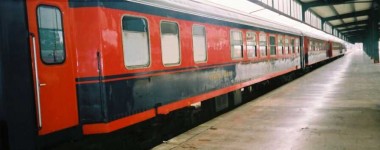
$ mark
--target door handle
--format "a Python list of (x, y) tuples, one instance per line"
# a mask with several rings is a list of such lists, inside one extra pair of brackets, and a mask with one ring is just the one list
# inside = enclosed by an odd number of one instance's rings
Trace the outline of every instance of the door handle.
[(38, 126), (40, 130), (42, 127), (42, 120), (41, 109), (40, 92), (40, 87), (41, 85), (39, 79), (38, 70), (36, 48), (36, 42), (35, 35), (32, 33), (30, 33), (30, 35), (32, 38), (32, 43), (33, 59), (33, 63), (35, 75), (35, 85), (37, 101), (37, 106), (38, 122)]
[(42, 87), (48, 85), (45, 83), (40, 83), (39, 86)]

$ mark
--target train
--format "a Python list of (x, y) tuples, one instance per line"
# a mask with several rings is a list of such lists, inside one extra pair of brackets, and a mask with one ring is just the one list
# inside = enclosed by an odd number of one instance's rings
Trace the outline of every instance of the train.
[(0, 35), (1, 39), (0, 92), (0, 148), (9, 149), (21, 149), (40, 148), (89, 135), (111, 133), (146, 120), (178, 110), (199, 103), (213, 100), (215, 112), (225, 109), (230, 105), (228, 94), (233, 94), (233, 105), (241, 104), (241, 91), (251, 85), (292, 72), (304, 69), (321, 62), (343, 56), (346, 50), (344, 41), (323, 38), (296, 28), (276, 23), (264, 18), (259, 18), (228, 9), (209, 5), (195, 1), (167, 0), (163, 1), (123, 0), (110, 1), (96, 0), (67, 0), (61, 1), (43, 0), (7, 1), (0, 3)]

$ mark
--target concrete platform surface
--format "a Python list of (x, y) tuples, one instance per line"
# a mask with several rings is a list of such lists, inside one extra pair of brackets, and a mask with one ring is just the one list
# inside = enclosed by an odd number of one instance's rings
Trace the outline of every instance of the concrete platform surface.
[(227, 149), (246, 150), (244, 149), (287, 150), (346, 150), (350, 149), (365, 150), (369, 149), (380, 150), (380, 64), (375, 64), (365, 55), (361, 51), (357, 50), (300, 78), (269, 93), (216, 118), (190, 130), (154, 148), (156, 150), (164, 150), (171, 149), (175, 150), (186, 149)]

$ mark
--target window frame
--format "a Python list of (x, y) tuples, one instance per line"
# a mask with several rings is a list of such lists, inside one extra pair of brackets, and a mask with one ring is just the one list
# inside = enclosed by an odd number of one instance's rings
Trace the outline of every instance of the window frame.
[[(176, 21), (169, 20), (163, 19), (164, 20), (160, 20), (159, 29), (160, 27), (160, 40), (161, 56), (161, 60), (164, 67), (168, 67), (179, 66), (182, 64), (182, 54), (181, 43), (180, 28), (180, 24)], [(163, 58), (164, 60), (163, 56), (162, 39), (162, 22), (166, 22), (173, 23), (177, 24), (178, 30), (178, 39), (179, 55), (179, 62), (175, 64), (165, 64)]]
[[(246, 44), (245, 47), (247, 51), (247, 57), (247, 58), (251, 59), (254, 58), (258, 58), (259, 55), (258, 54), (257, 47), (258, 49), (257, 36), (258, 35), (256, 31), (253, 31), (249, 30), (245, 32), (245, 40)], [(253, 33), (254, 37), (255, 37), (254, 42), (254, 46), (255, 56), (251, 57), (253, 56), (248, 55), (249, 54), (248, 51), (248, 45), (247, 34), (249, 33)]]
[[(278, 46), (277, 41), (279, 39), (277, 39), (275, 34), (269, 34), (269, 46), (270, 56), (276, 56), (277, 54), (277, 44)], [(274, 50), (275, 54), (270, 53), (273, 52), (271, 50), (272, 44), (271, 46), (270, 39), (272, 37), (274, 37), (274, 43), (273, 47), (276, 49)]]
[(313, 40), (310, 40), (308, 44), (309, 44), (308, 47), (309, 45), (308, 49), (309, 47), (308, 51), (314, 51), (312, 50), (313, 44)]
[(291, 44), (292, 50), (292, 54), (296, 54), (296, 38), (294, 37), (292, 37), (290, 41), (292, 42), (290, 42)]
[[(66, 47), (64, 25), (63, 15), (62, 11), (58, 6), (45, 4), (38, 4), (36, 8), (36, 16), (37, 26), (38, 34), (37, 32), (39, 52), (40, 58), (39, 58), (43, 64), (48, 65), (61, 65), (65, 63), (66, 61), (67, 54)], [(57, 63), (49, 63), (45, 62), (42, 56), (41, 42), (40, 31), (40, 25), (39, 20), (38, 9), (41, 7), (48, 7), (57, 9), (60, 13), (61, 19), (62, 33), (63, 45), (63, 49), (64, 57), (62, 61)]]
[[(121, 39), (123, 55), (123, 59), (125, 68), (129, 70), (138, 69), (146, 68), (150, 68), (152, 64), (152, 60), (151, 43), (150, 33), (149, 30), (150, 30), (149, 26), (150, 22), (149, 22), (148, 18), (147, 18), (143, 16), (132, 15), (128, 14), (125, 14), (121, 16), (121, 33), (122, 31)], [(123, 39), (124, 41), (123, 30), (123, 26), (122, 26), (124, 16), (125, 17), (132, 17), (145, 19), (145, 20), (147, 23), (147, 27), (148, 47), (149, 63), (146, 65), (145, 65), (127, 66), (125, 62), (124, 55), (124, 46)]]
[[(277, 37), (277, 44), (278, 52), (281, 52), (277, 54), (282, 55), (285, 53), (283, 53), (284, 49), (284, 36), (280, 34), (278, 34)], [(282, 39), (281, 40), (281, 41), (278, 40)], [(280, 44), (281, 42), (281, 46)]]
[(293, 37), (289, 36), (288, 37), (288, 54), (293, 54), (293, 48), (292, 41)]
[(298, 54), (300, 53), (300, 44), (301, 46), (300, 42), (300, 38), (298, 37), (297, 37), (295, 39), (295, 53)]
[(289, 36), (288, 35), (284, 35), (283, 41), (284, 39), (284, 43), (283, 46), (284, 44), (283, 48), (284, 46), (283, 50), (283, 54), (285, 55), (289, 55), (290, 54), (289, 51), (289, 43), (290, 45), (289, 40)]
[[(236, 29), (231, 29), (230, 32), (230, 41), (229, 39), (230, 43), (230, 55), (232, 60), (240, 60), (244, 58), (244, 39), (242, 30)], [(241, 52), (242, 56), (240, 57), (233, 57), (232, 44), (232, 34), (233, 36), (232, 32), (239, 32), (241, 36)]]
[[(197, 24), (193, 24), (192, 27), (192, 43), (193, 49), (192, 47), (193, 55), (193, 59), (194, 63), (198, 64), (203, 63), (207, 63), (208, 61), (208, 47), (207, 36), (206, 27), (205, 25)], [(197, 61), (195, 60), (194, 49), (194, 42), (193, 38), (194, 34), (194, 26), (200, 26), (204, 28), (205, 44), (206, 59), (202, 61)]]
[[(268, 53), (268, 33), (264, 32), (265, 31), (260, 31), (258, 37), (259, 35), (259, 44), (260, 58), (264, 58), (269, 56)], [(261, 43), (261, 35), (265, 35), (265, 50), (264, 48), (265, 55), (262, 55), (261, 51), (262, 53), (261, 46), (262, 46)]]

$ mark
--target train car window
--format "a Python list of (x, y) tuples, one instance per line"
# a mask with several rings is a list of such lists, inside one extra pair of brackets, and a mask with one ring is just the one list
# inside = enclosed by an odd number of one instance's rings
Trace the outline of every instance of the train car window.
[(267, 46), (266, 34), (263, 32), (261, 33), (260, 34), (259, 40), (260, 42), (260, 55), (262, 56), (266, 56), (267, 54), (266, 48)]
[(179, 64), (180, 62), (180, 50), (179, 31), (178, 24), (174, 22), (162, 21), (161, 24), (161, 40), (162, 56), (162, 60), (164, 65), (172, 65)]
[(296, 53), (300, 53), (300, 45), (298, 37), (296, 40), (295, 38), (295, 51)]
[(292, 53), (295, 53), (295, 39), (291, 39), (291, 47)]
[(278, 53), (281, 54), (283, 53), (283, 36), (282, 35), (278, 35), (278, 49), (279, 49)]
[(333, 47), (334, 45), (333, 50), (339, 50), (340, 48), (338, 43), (334, 43), (333, 45)]
[(285, 39), (285, 47), (288, 49), (284, 50), (284, 54), (288, 54), (288, 52), (289, 46), (288, 48), (289, 44), (289, 40), (286, 36)]
[(315, 50), (318, 51), (319, 51), (319, 40), (315, 45)]
[(315, 42), (313, 46), (314, 51), (317, 51), (318, 42)]
[(230, 36), (231, 42), (231, 54), (232, 58), (242, 58), (243, 56), (243, 46), (242, 33), (241, 31), (237, 31), (231, 30)]
[(309, 51), (312, 51), (313, 43), (313, 41), (310, 41), (309, 44)]
[(290, 54), (291, 54), (291, 39), (289, 36), (287, 39), (287, 45), (286, 43), (287, 47), (287, 52), (285, 53)]
[(314, 50), (317, 51), (318, 51), (318, 46), (319, 44), (317, 40), (314, 44)]
[(275, 36), (270, 36), (269, 42), (270, 44), (270, 55), (276, 55), (276, 41)]
[(247, 32), (246, 35), (247, 47), (248, 57), (250, 58), (257, 57), (256, 46), (256, 33), (254, 32)]
[(40, 6), (37, 8), (38, 26), (39, 39), (40, 49), (40, 56), (43, 62), (47, 64), (59, 64), (64, 62), (66, 56), (64, 42), (64, 36), (62, 24), (62, 19), (60, 10), (58, 8), (50, 6)]
[(206, 38), (205, 27), (203, 26), (198, 25), (194, 25), (193, 28), (193, 33), (192, 31), (193, 37), (193, 45), (194, 61), (197, 62), (205, 62), (207, 58), (207, 51)]
[(142, 18), (128, 16), (124, 16), (122, 19), (122, 31), (123, 47), (124, 59), (124, 63), (126, 67), (145, 67), (149, 65), (150, 61), (149, 38), (148, 29), (148, 25), (146, 19)]

